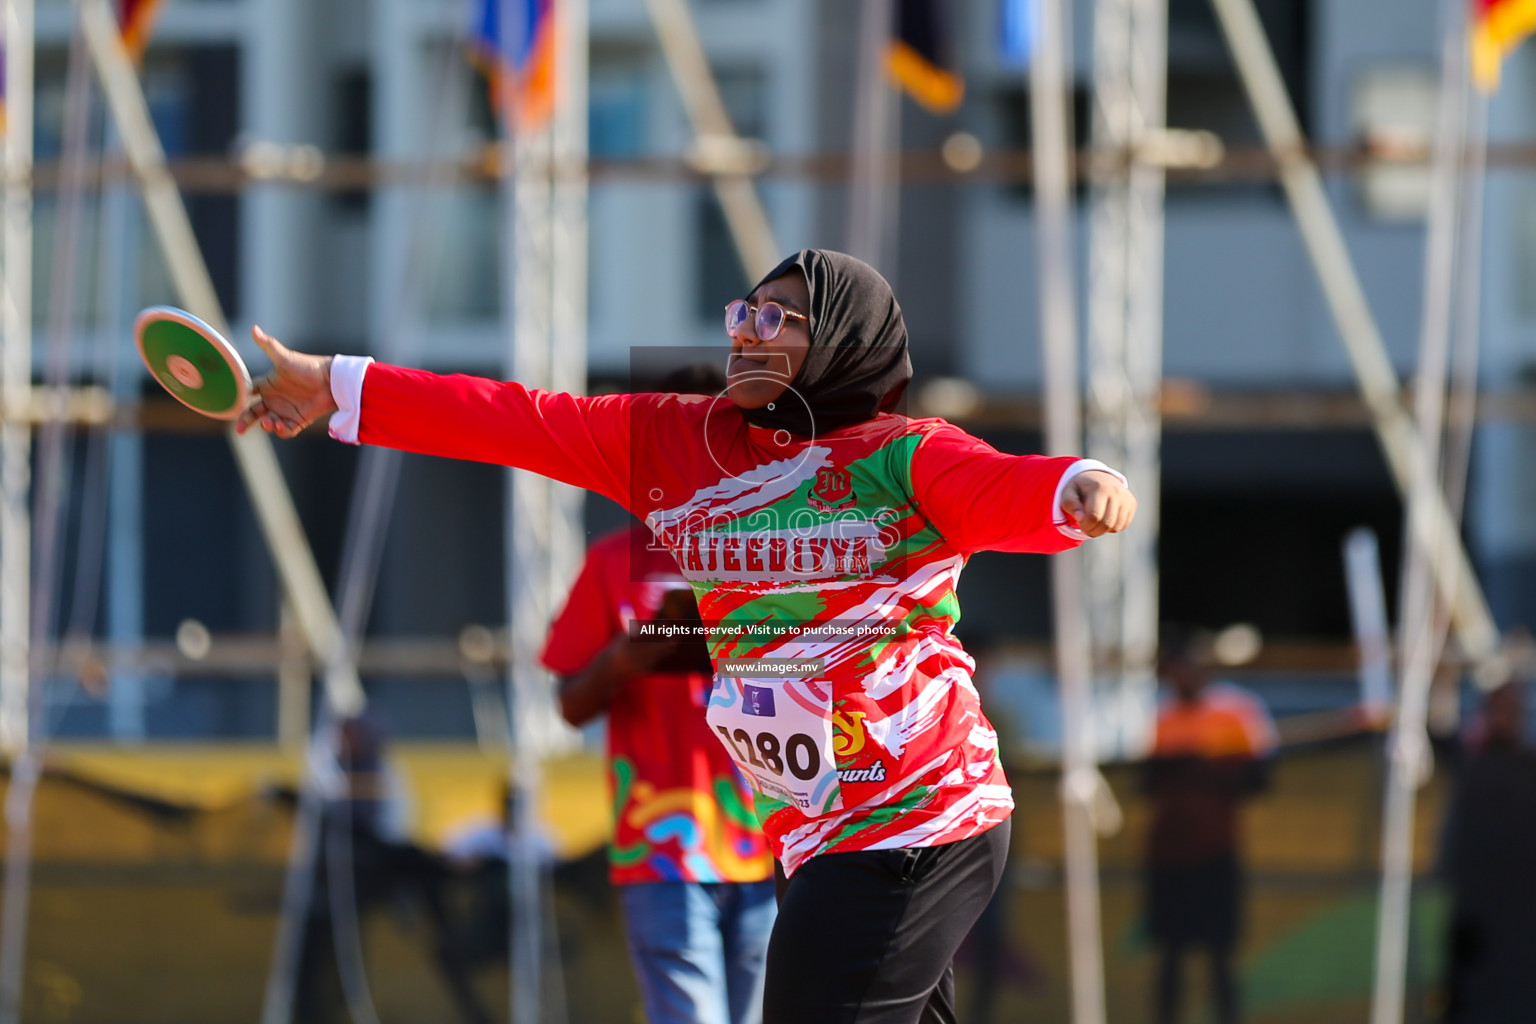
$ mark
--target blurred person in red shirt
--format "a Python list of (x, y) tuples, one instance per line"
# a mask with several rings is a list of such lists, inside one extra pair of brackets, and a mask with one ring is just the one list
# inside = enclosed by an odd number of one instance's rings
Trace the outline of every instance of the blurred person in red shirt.
[(1153, 749), (1146, 767), (1145, 788), (1153, 809), (1146, 856), (1147, 924), (1160, 958), (1156, 990), (1156, 1024), (1175, 1024), (1183, 996), (1183, 962), (1187, 952), (1202, 947), (1209, 957), (1216, 1019), (1220, 1024), (1235, 1024), (1240, 1014), (1232, 959), (1241, 929), (1242, 871), (1238, 815), (1241, 802), (1264, 786), (1277, 738), (1270, 714), (1256, 695), (1231, 684), (1213, 682), (1209, 672), (1210, 637), (1198, 632), (1172, 628), (1164, 634), (1159, 669), (1170, 691), (1159, 708)]
[(1446, 1010), (1442, 1019), (1449, 1024), (1524, 1024), (1536, 1018), (1536, 855), (1536, 752), (1529, 743), (1526, 691), (1521, 684), (1511, 681), (1490, 692), (1467, 738), (1467, 750), (1442, 832), (1441, 874), (1449, 887), (1452, 900), (1449, 945)]
[[(543, 662), (561, 678), (559, 696), (563, 717), (578, 726), (606, 713), (610, 784), (614, 810), (609, 877), (619, 889), (627, 936), (649, 1024), (757, 1024), (761, 1019), (766, 951), (776, 913), (772, 857), (755, 813), (752, 789), (706, 721), (705, 710), (713, 685), (713, 671), (692, 589), (648, 528), (637, 522), (596, 540), (546, 640)], [(725, 389), (724, 377), (711, 367), (678, 370), (659, 385), (661, 391), (712, 395)], [(679, 637), (631, 639), (631, 623), (655, 620), (692, 632)]]

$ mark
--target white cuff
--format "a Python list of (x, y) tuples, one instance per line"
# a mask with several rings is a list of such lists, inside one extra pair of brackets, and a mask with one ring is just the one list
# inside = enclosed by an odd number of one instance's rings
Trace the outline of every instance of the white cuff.
[(368, 366), (374, 361), (372, 357), (336, 355), (332, 360), (330, 372), (330, 385), (333, 398), (338, 408), (329, 421), (329, 432), (333, 438), (347, 443), (359, 444), (359, 437), (363, 382)]
[(1074, 540), (1088, 540), (1088, 535), (1068, 522), (1061, 506), (1065, 489), (1068, 483), (1079, 474), (1089, 471), (1101, 471), (1110, 473), (1128, 486), (1128, 481), (1124, 475), (1099, 461), (1091, 459), (1079, 459), (1066, 469), (1059, 480), (1053, 498), (1053, 522), (1062, 534)]

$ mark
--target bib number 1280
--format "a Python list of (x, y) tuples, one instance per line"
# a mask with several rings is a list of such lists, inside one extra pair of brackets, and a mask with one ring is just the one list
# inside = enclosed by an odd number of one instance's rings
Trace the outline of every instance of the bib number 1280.
[(802, 781), (809, 781), (818, 777), (823, 769), (821, 754), (816, 741), (810, 736), (803, 733), (792, 733), (781, 743), (780, 738), (772, 732), (760, 731), (755, 737), (744, 728), (730, 729), (722, 724), (716, 728), (739, 760), (781, 776), (787, 771), (794, 777)]

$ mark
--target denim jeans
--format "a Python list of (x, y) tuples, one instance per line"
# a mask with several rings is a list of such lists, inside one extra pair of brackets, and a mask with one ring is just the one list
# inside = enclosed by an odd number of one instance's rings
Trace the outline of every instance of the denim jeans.
[(627, 938), (649, 1024), (761, 1024), (765, 955), (777, 909), (773, 880), (754, 883), (653, 882), (618, 886)]

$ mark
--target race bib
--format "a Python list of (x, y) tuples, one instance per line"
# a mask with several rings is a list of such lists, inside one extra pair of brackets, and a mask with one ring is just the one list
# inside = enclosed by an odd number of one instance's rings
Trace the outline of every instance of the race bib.
[(843, 804), (835, 759), (830, 682), (716, 677), (705, 719), (757, 792), (793, 806), (811, 818), (842, 809)]

